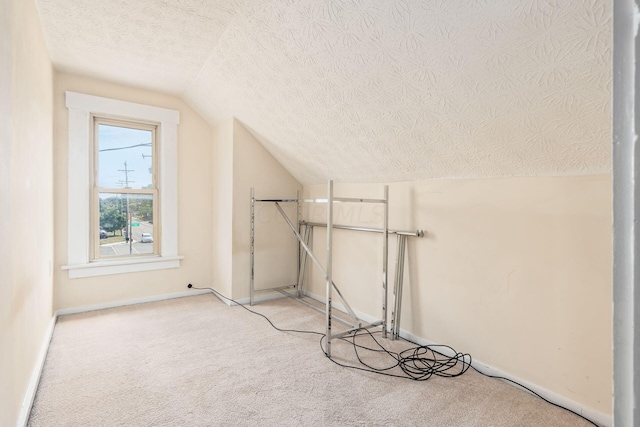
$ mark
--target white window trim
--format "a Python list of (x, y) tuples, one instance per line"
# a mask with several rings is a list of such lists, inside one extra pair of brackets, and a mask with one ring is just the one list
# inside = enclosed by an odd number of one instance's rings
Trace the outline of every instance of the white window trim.
[[(61, 268), (69, 271), (69, 278), (77, 278), (174, 268), (178, 268), (183, 257), (178, 255), (177, 210), (178, 203), (177, 186), (177, 128), (180, 120), (179, 111), (78, 93), (66, 91), (66, 106), (68, 110), (68, 257), (67, 264)], [(161, 225), (161, 254), (133, 259), (121, 259), (90, 261), (91, 233), (90, 209), (91, 197), (90, 162), (92, 124), (91, 114), (115, 116), (129, 119), (155, 122), (160, 123), (158, 134), (160, 156), (158, 183), (160, 199)]]

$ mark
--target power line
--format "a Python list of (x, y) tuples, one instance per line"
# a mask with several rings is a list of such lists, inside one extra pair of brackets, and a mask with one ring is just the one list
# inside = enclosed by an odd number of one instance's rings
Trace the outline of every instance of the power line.
[(107, 148), (99, 150), (99, 152), (112, 151), (127, 149), (138, 147), (149, 146), (149, 147), (152, 146), (152, 143), (141, 143), (143, 144), (138, 144), (130, 146), (113, 148)]

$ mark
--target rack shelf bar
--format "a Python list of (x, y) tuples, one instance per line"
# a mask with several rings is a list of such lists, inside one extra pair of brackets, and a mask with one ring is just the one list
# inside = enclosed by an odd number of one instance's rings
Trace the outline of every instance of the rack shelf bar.
[[(298, 298), (298, 297), (284, 290), (279, 290), (277, 291), (287, 297), (294, 299), (300, 303), (317, 311), (325, 315), (325, 311), (324, 309), (313, 304), (309, 302), (302, 298)], [(350, 327), (354, 329), (358, 329), (358, 326), (351, 323), (339, 317), (332, 313), (332, 318), (336, 321)], [(342, 314), (348, 314), (341, 311), (339, 312)], [(333, 311), (336, 311), (335, 307)]]
[(253, 293), (256, 294), (263, 293), (267, 293), (276, 291), (280, 292), (289, 289), (295, 289), (297, 285), (293, 284), (295, 285), (290, 285), (265, 289), (254, 289)]
[[(366, 203), (383, 204), (387, 202), (383, 199), (378, 199), (356, 198), (334, 197), (330, 199), (335, 203), (337, 202), (340, 203)], [(330, 202), (328, 198), (318, 198), (316, 199), (304, 199), (303, 202), (308, 203), (326, 203)]]
[(298, 203), (299, 199), (256, 199), (255, 202), (261, 202), (270, 203), (268, 202), (275, 203), (275, 202), (282, 203)]
[(381, 204), (385, 204), (387, 203), (385, 199), (374, 199), (354, 198), (336, 197), (332, 200), (335, 202), (356, 203), (368, 203)]
[[(384, 229), (376, 228), (357, 227), (353, 226), (338, 225), (334, 224), (333, 227), (335, 229), (341, 229), (357, 231), (379, 233), (384, 233)], [(388, 234), (392, 234), (409, 236), (414, 237), (424, 237), (424, 230), (408, 231), (401, 231), (388, 229)], [(301, 224), (312, 227), (327, 227), (327, 223), (310, 222), (302, 221)]]
[(332, 335), (330, 338), (331, 339), (339, 338), (361, 329), (367, 329), (375, 327), (378, 327), (383, 325), (383, 320), (379, 320), (379, 321), (361, 325), (357, 327)]

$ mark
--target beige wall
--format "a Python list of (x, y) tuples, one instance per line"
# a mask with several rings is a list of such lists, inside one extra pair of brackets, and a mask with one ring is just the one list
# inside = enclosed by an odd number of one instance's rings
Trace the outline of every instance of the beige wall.
[(0, 204), (2, 208), (0, 219), (0, 425), (9, 426), (16, 424), (52, 315), (53, 210), (52, 183), (52, 68), (41, 31), (38, 15), (33, 1), (2, 0), (0, 4), (0, 79), (2, 85), (0, 95)]
[(233, 204), (233, 135), (234, 119), (229, 119), (213, 128), (213, 150), (212, 169), (213, 203), (212, 213), (213, 227), (213, 274), (212, 278), (214, 287), (225, 296), (232, 297), (232, 249), (233, 237), (232, 232)]
[[(233, 298), (244, 298), (249, 296), (250, 270), (250, 188), (254, 186), (256, 199), (272, 199), (295, 198), (298, 191), (302, 192), (302, 186), (262, 145), (239, 121), (234, 120), (233, 198)], [(255, 285), (256, 289), (290, 285), (296, 283), (297, 261), (297, 240), (273, 205), (274, 204), (257, 204), (255, 208)], [(285, 210), (294, 223), (297, 221), (295, 204), (282, 204)]]
[[(214, 260), (213, 287), (228, 297), (242, 299), (249, 296), (250, 280), (250, 188), (255, 187), (256, 198), (295, 198), (302, 185), (287, 172), (246, 128), (237, 119), (230, 119), (215, 127), (213, 131), (214, 157), (213, 161), (214, 177)], [(255, 288), (260, 289), (294, 284), (296, 280), (297, 261), (296, 254), (297, 246), (295, 238), (272, 204), (257, 204), (255, 211), (255, 233), (256, 238), (255, 253)], [(284, 207), (292, 221), (297, 222), (295, 204)]]
[[(56, 72), (54, 91), (55, 201), (55, 263), (54, 308), (59, 309), (126, 300), (164, 294), (187, 291), (186, 285), (191, 282), (196, 285), (207, 284), (211, 282), (212, 236), (211, 208), (212, 204), (211, 173), (211, 126), (182, 101), (172, 96), (119, 85), (86, 77)], [(68, 166), (67, 133), (67, 110), (65, 106), (65, 91), (72, 91), (177, 110), (181, 113), (178, 131), (178, 252), (185, 257), (180, 268), (78, 279), (69, 279), (67, 272), (60, 269), (67, 263), (67, 174)]]
[[(2, 211), (0, 223), (0, 425), (15, 425), (53, 310), (186, 291), (186, 283), (211, 284), (236, 299), (249, 296), (249, 187), (255, 187), (257, 198), (294, 197), (301, 186), (235, 118), (213, 129), (184, 102), (175, 97), (65, 73), (53, 73), (33, 1), (0, 0), (0, 192)], [(426, 228), (428, 237), (410, 240), (405, 279), (403, 329), (415, 336), (455, 347), (496, 368), (605, 413), (611, 413), (611, 181), (608, 175), (583, 177), (421, 181), (391, 184), (391, 228), (409, 229)], [(68, 90), (180, 110), (178, 149), (179, 201), (179, 253), (186, 257), (177, 269), (70, 280), (61, 267), (67, 263), (67, 169), (67, 115), (63, 93)], [(355, 309), (378, 317), (380, 304), (380, 236), (358, 235), (338, 230), (335, 234), (335, 279)], [(288, 285), (295, 281), (295, 240), (272, 205), (263, 205), (256, 210), (256, 287)], [(380, 211), (345, 205), (335, 215), (343, 223), (379, 225)], [(380, 185), (336, 185), (336, 194), (379, 197)], [(324, 296), (324, 285), (316, 270), (312, 275), (311, 292)], [(307, 186), (305, 192), (308, 197), (325, 196), (326, 186)], [(323, 259), (324, 234), (317, 230), (315, 252)], [(323, 210), (308, 206), (307, 218), (322, 220)], [(390, 258), (389, 283), (392, 279), (394, 256)], [(296, 211), (289, 205), (287, 211), (293, 220)]]
[[(425, 229), (429, 235), (422, 239), (410, 238), (404, 290), (402, 328), (417, 337), (448, 345), (508, 374), (538, 385), (599, 412), (611, 414), (612, 373), (611, 268), (611, 179), (609, 175), (594, 176), (421, 181), (390, 184), (390, 227), (405, 230)], [(354, 308), (375, 317), (381, 314), (381, 236), (335, 230), (334, 279)], [(380, 226), (381, 212), (354, 205), (337, 205), (336, 222)], [(335, 194), (339, 196), (380, 197), (383, 185), (336, 185)], [(315, 231), (315, 250), (321, 259), (325, 259), (325, 230)], [(312, 277), (311, 292), (324, 297), (324, 283), (316, 269)], [(304, 216), (317, 220), (325, 219), (324, 206), (307, 206)], [(326, 185), (305, 187), (305, 197), (325, 197)], [(389, 283), (394, 282), (395, 238), (391, 238)]]

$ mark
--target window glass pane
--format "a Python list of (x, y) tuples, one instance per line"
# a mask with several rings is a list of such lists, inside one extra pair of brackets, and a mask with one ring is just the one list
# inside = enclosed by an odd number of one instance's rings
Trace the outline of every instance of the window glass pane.
[(153, 214), (153, 195), (144, 194), (99, 193), (100, 230), (100, 257), (118, 256), (144, 254), (155, 254)]
[(152, 134), (151, 130), (136, 129), (102, 124), (98, 124), (98, 186), (105, 188), (126, 188), (139, 189), (152, 188), (153, 184), (152, 165)]

